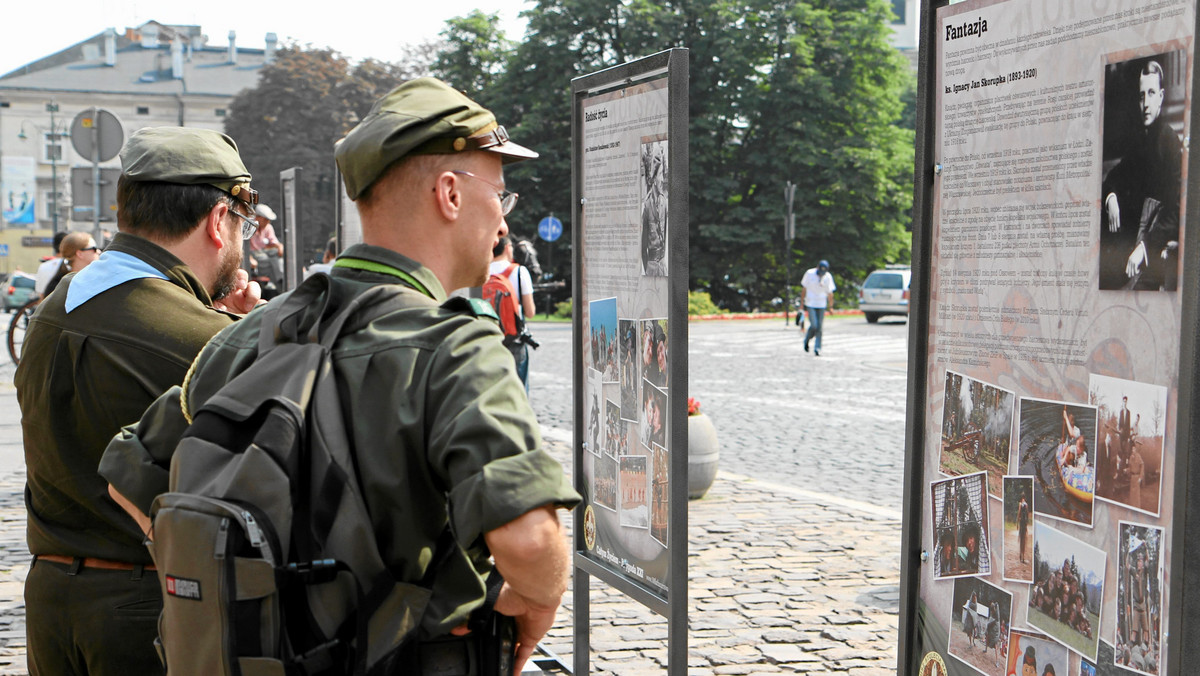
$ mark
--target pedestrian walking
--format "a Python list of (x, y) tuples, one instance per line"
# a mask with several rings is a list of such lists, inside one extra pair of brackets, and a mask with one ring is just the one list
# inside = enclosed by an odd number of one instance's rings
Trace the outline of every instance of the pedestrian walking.
[(819, 357), (822, 343), (823, 319), (827, 310), (832, 308), (833, 296), (836, 287), (829, 269), (829, 264), (827, 260), (821, 260), (817, 267), (808, 269), (802, 278), (801, 284), (805, 291), (805, 303), (808, 313), (809, 327), (804, 340), (804, 350), (808, 352), (810, 343), (815, 338), (813, 349), (813, 354)]

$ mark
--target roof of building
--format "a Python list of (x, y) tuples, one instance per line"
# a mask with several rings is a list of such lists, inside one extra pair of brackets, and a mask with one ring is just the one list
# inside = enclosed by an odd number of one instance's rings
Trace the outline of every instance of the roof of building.
[[(113, 41), (115, 55), (113, 66), (106, 62), (106, 30), (58, 52), (32, 62), (0, 77), (0, 90), (19, 90), (124, 93), (143, 95), (203, 94), (232, 97), (245, 88), (255, 86), (266, 57), (265, 50), (236, 47), (236, 62), (231, 62), (229, 45), (209, 46), (199, 26), (173, 26), (151, 21), (136, 28), (127, 28), (124, 34), (116, 34)], [(172, 42), (180, 43), (183, 58), (182, 79), (173, 75)], [(158, 39), (143, 40), (144, 36), (156, 34)]]

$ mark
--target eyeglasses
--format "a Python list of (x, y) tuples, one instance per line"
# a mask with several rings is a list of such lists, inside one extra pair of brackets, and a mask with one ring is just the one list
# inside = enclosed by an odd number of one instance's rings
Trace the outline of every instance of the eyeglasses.
[(509, 191), (500, 187), (495, 184), (469, 172), (460, 170), (452, 170), (452, 173), (465, 176), (476, 179), (489, 185), (498, 190), (497, 195), (500, 200), (501, 204), (502, 215), (507, 216), (515, 206), (518, 197), (518, 193)]
[(256, 232), (259, 226), (256, 219), (252, 218), (241, 213), (234, 208), (230, 208), (228, 212), (233, 214), (242, 220), (241, 229), (243, 240), (249, 240)]
[(101, 249), (97, 246), (90, 246), (92, 247), (88, 247), (80, 249), (79, 251), (100, 251)]

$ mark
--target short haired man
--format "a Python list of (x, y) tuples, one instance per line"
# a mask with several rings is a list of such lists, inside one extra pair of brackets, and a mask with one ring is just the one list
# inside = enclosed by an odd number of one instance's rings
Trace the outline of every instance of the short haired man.
[(106, 446), (123, 425), (136, 421), (160, 393), (181, 382), (193, 359), (210, 337), (234, 320), (217, 306), (241, 313), (256, 305), (258, 292), (239, 269), (245, 224), (257, 194), (249, 188), (250, 177), (231, 138), (210, 130), (148, 127), (132, 134), (121, 153), (122, 170), (117, 191), (119, 232), (98, 260), (68, 278), (38, 308), (29, 325), (15, 381), (21, 411), (27, 472), (28, 544), (35, 560), (24, 586), (30, 674), (144, 674), (163, 673), (153, 644), (161, 601), (158, 581), (141, 532), (111, 497), (96, 468)]
[(815, 336), (814, 355), (820, 356), (823, 327), (823, 318), (826, 311), (832, 307), (833, 294), (836, 286), (829, 271), (829, 264), (827, 260), (821, 260), (817, 267), (807, 270), (802, 278), (801, 284), (805, 291), (805, 304), (808, 310), (809, 322), (809, 327), (804, 340), (804, 351), (808, 351), (810, 342)]
[(1141, 125), (1118, 164), (1104, 179), (1102, 188), (1105, 229), (1101, 233), (1101, 288), (1165, 289), (1174, 290), (1177, 284), (1178, 251), (1182, 157), (1182, 147), (1178, 136), (1161, 115), (1166, 93), (1165, 73), (1158, 61), (1148, 60), (1139, 73), (1137, 94)]
[[(393, 654), (405, 673), (416, 673), (425, 640), (463, 635), (469, 615), (485, 603), (485, 580), (494, 566), (505, 578), (494, 609), (517, 620), (517, 671), (552, 624), (568, 579), (569, 555), (555, 507), (573, 507), (580, 499), (565, 481), (561, 466), (541, 448), (539, 429), (495, 320), (476, 317), (472, 310), (484, 308), (460, 297), (447, 301), (445, 289), (481, 286), (517, 195), (505, 189), (502, 165), (537, 155), (511, 141), (490, 112), (437, 79), (423, 78), (405, 83), (383, 97), (338, 146), (336, 156), (348, 196), (357, 202), (364, 243), (348, 247), (333, 265), (331, 293), (345, 300), (379, 284), (400, 285), (398, 293), (411, 307), (389, 313), (337, 339), (333, 369), (343, 394), (342, 404), (364, 500), (370, 512), (383, 560), (400, 582), (418, 583), (432, 561), (442, 561), (418, 630), (419, 643)], [(257, 343), (260, 312), (215, 337), (190, 371), (185, 398), (177, 387), (154, 403), (138, 425), (112, 441), (100, 470), (142, 513), (167, 486), (165, 471), (177, 440), (187, 425), (181, 405), (193, 412), (252, 359), (244, 345)], [(448, 526), (455, 539), (448, 552), (436, 545)]]
[[(488, 270), (489, 275), (504, 273), (510, 266), (515, 266), (507, 276), (519, 300), (518, 307), (523, 320), (532, 317), (536, 311), (534, 302), (532, 277), (528, 268), (515, 262), (513, 241), (510, 236), (504, 235), (493, 250), (493, 258)], [(509, 347), (517, 364), (517, 372), (528, 394), (529, 347), (523, 342), (518, 342)]]

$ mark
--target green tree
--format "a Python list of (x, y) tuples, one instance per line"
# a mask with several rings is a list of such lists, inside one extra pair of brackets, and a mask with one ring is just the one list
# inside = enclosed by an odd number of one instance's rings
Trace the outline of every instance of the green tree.
[(302, 169), (297, 192), (297, 214), (300, 226), (297, 238), (297, 259), (302, 265), (320, 258), (326, 240), (336, 231), (337, 176), (332, 154), (334, 143), (348, 132), (369, 110), (374, 101), (402, 81), (427, 73), (435, 49), (430, 45), (417, 45), (408, 50), (404, 64), (392, 64), (368, 59), (355, 65), (332, 49), (289, 45), (279, 51), (275, 60), (263, 68), (257, 85), (240, 93), (231, 103), (225, 131), (237, 141), (242, 156), (254, 177), (253, 185), (260, 193), (261, 201), (280, 211), (281, 201), (279, 171), (294, 167)]
[[(436, 54), (432, 68), (433, 74), (460, 90), (475, 93), (490, 93), (494, 88), (506, 64), (512, 45), (505, 37), (499, 26), (499, 17), (497, 13), (487, 14), (475, 9), (468, 16), (449, 19), (441, 36), (445, 43), (455, 45), (456, 49), (443, 49)], [(488, 105), (486, 101), (480, 100), (483, 105)]]
[[(570, 214), (570, 79), (674, 46), (690, 49), (690, 139), (691, 287), (708, 290), (723, 307), (757, 306), (782, 292), (785, 255), (795, 275), (818, 258), (832, 258), (841, 288), (849, 290), (874, 266), (908, 260), (913, 132), (897, 124), (904, 111), (901, 95), (912, 78), (906, 62), (888, 43), (890, 5), (882, 0), (540, 0), (522, 15), (529, 20), (525, 39), (508, 54), (505, 70), (470, 93), (491, 107), (518, 140), (543, 153), (540, 161), (514, 166), (508, 178), (523, 200), (510, 225), (518, 235), (529, 237), (536, 221), (552, 211), (566, 222)], [(448, 64), (455, 53), (488, 53), (491, 32), (478, 30), (464, 35), (448, 31), (443, 55)], [(796, 195), (797, 238), (789, 252), (782, 241), (783, 188), (788, 179), (801, 185)], [(560, 255), (553, 265), (561, 271), (568, 262)]]

